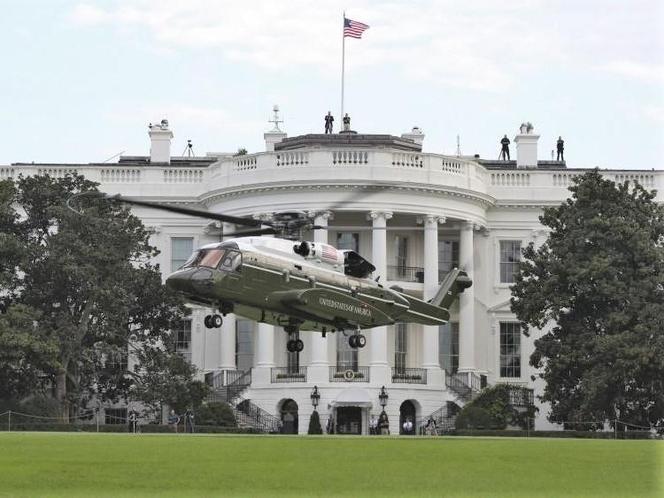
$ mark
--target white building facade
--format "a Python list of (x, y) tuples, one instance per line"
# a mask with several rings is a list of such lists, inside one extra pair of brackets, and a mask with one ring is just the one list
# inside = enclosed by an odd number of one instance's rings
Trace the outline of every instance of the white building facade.
[[(525, 338), (510, 307), (510, 287), (519, 262), (521, 248), (532, 242), (540, 245), (548, 235), (537, 219), (545, 206), (556, 205), (568, 197), (572, 177), (584, 173), (559, 162), (537, 160), (537, 135), (522, 127), (516, 137), (517, 160), (501, 162), (421, 152), (424, 135), (416, 128), (402, 136), (349, 134), (288, 136), (277, 128), (265, 134), (266, 151), (244, 155), (210, 154), (204, 157), (170, 157), (170, 128), (166, 121), (150, 128), (151, 157), (122, 157), (117, 164), (16, 164), (0, 167), (0, 179), (30, 174), (60, 176), (75, 171), (100, 184), (100, 190), (158, 202), (179, 203), (236, 216), (260, 216), (283, 211), (305, 211), (329, 229), (306, 234), (312, 240), (359, 252), (376, 266), (374, 277), (425, 299), (432, 297), (445, 273), (455, 267), (463, 268), (474, 281), (452, 308), (450, 324), (439, 327), (399, 324), (366, 330), (367, 347), (352, 350), (343, 334), (300, 333), (306, 348), (300, 353), (286, 352), (287, 335), (280, 328), (227, 315), (221, 328), (206, 329), (202, 321), (211, 310), (194, 306), (192, 316), (178, 327), (178, 349), (192, 361), (221, 397), (234, 405), (249, 404), (268, 420), (278, 420), (283, 431), (306, 433), (313, 408), (311, 394), (315, 387), (321, 398), (317, 407), (323, 426), (330, 425), (339, 433), (368, 433), (371, 418), (386, 410), (392, 434), (401, 432), (404, 420), (411, 418), (415, 429), (432, 414), (442, 420), (454, 405), (464, 405), (472, 392), (496, 383), (511, 383), (541, 391), (542, 387), (528, 363), (535, 337)], [(197, 246), (220, 240), (235, 227), (143, 208), (133, 210), (153, 231), (152, 242), (162, 251), (158, 258), (164, 276), (177, 269)], [(637, 180), (646, 187), (664, 191), (664, 174), (659, 171), (604, 171), (605, 176), (618, 181)], [(547, 429), (546, 406), (541, 406), (534, 428)]]

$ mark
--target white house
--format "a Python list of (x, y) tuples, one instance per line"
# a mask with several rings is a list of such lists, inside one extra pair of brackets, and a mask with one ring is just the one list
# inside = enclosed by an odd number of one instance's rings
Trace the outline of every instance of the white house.
[[(276, 328), (227, 315), (221, 328), (206, 329), (202, 320), (211, 310), (198, 307), (178, 329), (178, 349), (194, 363), (217, 390), (217, 395), (239, 406), (242, 422), (272, 427), (279, 419), (285, 431), (306, 432), (313, 408), (311, 394), (315, 387), (320, 396), (318, 408), (324, 426), (331, 417), (337, 432), (367, 433), (370, 419), (385, 408), (392, 433), (398, 432), (404, 419), (412, 418), (416, 426), (433, 415), (444, 422), (451, 402), (461, 406), (482, 385), (506, 382), (542, 390), (528, 362), (534, 337), (524, 338), (509, 305), (510, 289), (523, 245), (543, 243), (547, 234), (537, 220), (544, 206), (556, 205), (568, 197), (570, 180), (584, 170), (567, 168), (563, 162), (537, 160), (538, 135), (524, 125), (513, 140), (516, 145), (516, 161), (495, 161), (422, 152), (424, 134), (417, 128), (400, 136), (350, 133), (289, 137), (277, 127), (264, 134), (266, 150), (245, 155), (209, 154), (203, 157), (172, 157), (169, 149), (173, 134), (166, 120), (150, 128), (151, 156), (122, 156), (116, 164), (15, 164), (0, 167), (0, 179), (25, 174), (64, 175), (74, 170), (101, 184), (100, 190), (159, 202), (182, 203), (210, 211), (242, 216), (292, 210), (308, 211), (330, 229), (309, 234), (310, 239), (357, 250), (376, 265), (375, 277), (419, 296), (431, 297), (441, 277), (454, 266), (463, 267), (474, 281), (451, 310), (450, 324), (439, 327), (400, 324), (368, 330), (366, 348), (351, 350), (343, 334), (301, 333), (305, 346), (303, 353), (286, 352), (287, 334)], [(234, 227), (145, 208), (133, 209), (154, 232), (153, 243), (162, 250), (158, 260), (165, 275), (181, 266), (196, 246), (219, 240)], [(664, 174), (660, 171), (611, 170), (603, 173), (615, 181), (634, 180), (663, 192)], [(536, 428), (549, 428), (544, 405), (536, 420)]]

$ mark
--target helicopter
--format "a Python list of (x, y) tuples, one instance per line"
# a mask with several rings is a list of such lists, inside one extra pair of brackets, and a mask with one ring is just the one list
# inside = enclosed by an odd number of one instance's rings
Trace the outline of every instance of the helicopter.
[(441, 325), (450, 321), (449, 308), (460, 293), (472, 285), (472, 281), (463, 270), (456, 268), (447, 274), (434, 297), (427, 302), (407, 294), (397, 286), (387, 288), (370, 277), (376, 267), (354, 250), (340, 250), (328, 244), (302, 240), (303, 231), (329, 228), (316, 225), (307, 213), (296, 211), (276, 213), (268, 220), (241, 217), (96, 192), (84, 192), (72, 196), (66, 204), (75, 211), (69, 202), (83, 195), (96, 195), (108, 200), (235, 224), (250, 228), (227, 234), (230, 239), (205, 245), (195, 250), (181, 267), (166, 278), (166, 285), (182, 294), (187, 302), (212, 308), (217, 312), (205, 316), (204, 323), (207, 328), (222, 327), (223, 316), (232, 313), (248, 319), (281, 327), (289, 336), (286, 349), (290, 352), (301, 352), (305, 345), (299, 337), (299, 331), (319, 331), (324, 338), (327, 333), (341, 332), (348, 337), (348, 345), (354, 349), (363, 348), (367, 341), (361, 331), (400, 322), (427, 325)]

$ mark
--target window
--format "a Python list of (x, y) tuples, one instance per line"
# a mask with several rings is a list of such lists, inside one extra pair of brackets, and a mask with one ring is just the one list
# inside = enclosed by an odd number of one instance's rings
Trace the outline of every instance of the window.
[(521, 241), (500, 241), (500, 283), (514, 283), (515, 277), (519, 270), (519, 266), (521, 251)]
[(246, 371), (253, 367), (254, 359), (254, 323), (249, 320), (245, 320), (237, 319), (236, 324), (236, 361), (237, 369), (241, 371)]
[(299, 373), (299, 366), (300, 352), (287, 352), (287, 368), (289, 373)]
[(342, 333), (337, 333), (337, 356), (337, 370), (346, 370), (348, 369), (357, 371), (358, 365), (358, 350), (350, 347), (347, 336)]
[(394, 362), (396, 373), (404, 373), (406, 367), (407, 355), (407, 325), (403, 323), (398, 323), (395, 327), (395, 358)]
[(119, 350), (112, 352), (108, 353), (106, 357), (105, 364), (106, 369), (115, 372), (122, 373), (128, 371), (128, 352), (126, 351)]
[(191, 320), (181, 320), (177, 322), (173, 330), (176, 334), (176, 341), (175, 345), (176, 351), (180, 352), (185, 351), (189, 351), (191, 342)]
[(337, 235), (336, 245), (337, 249), (344, 250), (351, 250), (359, 253), (359, 233), (343, 232), (339, 232)]
[(184, 265), (189, 259), (193, 251), (193, 237), (171, 237), (171, 271), (175, 271)]
[(127, 421), (127, 408), (105, 408), (105, 425), (114, 425), (125, 424)]
[(439, 360), (441, 368), (445, 370), (447, 374), (453, 374), (458, 371), (459, 363), (459, 322), (450, 322), (439, 327)]
[(444, 274), (459, 266), (459, 241), (444, 240), (440, 240), (438, 246), (439, 250), (438, 257), (439, 273)]
[(221, 263), (220, 269), (226, 271), (239, 271), (241, 264), (242, 257), (240, 251), (228, 250), (222, 260)]
[(517, 378), (521, 377), (521, 358), (520, 343), (521, 331), (519, 322), (500, 322), (500, 376), (508, 378)]
[(396, 260), (396, 277), (400, 280), (406, 277), (407, 269), (407, 253), (408, 241), (407, 237), (397, 235), (394, 240), (395, 244), (395, 250), (394, 252)]

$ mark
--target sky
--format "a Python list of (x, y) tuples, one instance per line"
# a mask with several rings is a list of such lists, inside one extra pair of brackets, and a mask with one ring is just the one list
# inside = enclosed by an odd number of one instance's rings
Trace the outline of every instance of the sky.
[(568, 166), (632, 169), (664, 169), (664, 1), (649, 1), (459, 0), (355, 0), (351, 2), (286, 0), (122, 0), (75, 1), (57, 0), (0, 0), (0, 61), (0, 165), (16, 162), (86, 163), (104, 161), (118, 154), (149, 154), (148, 123), (167, 118), (175, 135), (172, 152), (179, 156), (191, 138), (195, 153), (264, 150), (263, 133), (269, 129), (272, 105), (279, 104), (284, 122), (281, 127), (289, 136), (324, 132), (323, 116), (329, 109), (340, 123), (342, 15), (369, 25), (361, 40), (346, 38), (345, 107), (357, 132), (399, 135), (418, 125), (425, 133), (424, 152), (455, 154), (458, 134), (462, 153), (497, 159), (503, 134), (512, 140), (522, 122), (531, 121), (539, 138), (539, 159), (550, 159), (558, 136), (563, 136)]

